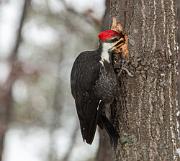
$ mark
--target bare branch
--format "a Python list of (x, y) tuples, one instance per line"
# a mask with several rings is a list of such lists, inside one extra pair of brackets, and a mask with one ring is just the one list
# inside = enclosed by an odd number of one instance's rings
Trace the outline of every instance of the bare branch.
[(19, 22), (19, 26), (17, 30), (17, 34), (14, 47), (12, 51), (12, 55), (11, 53), (10, 57), (11, 61), (12, 59), (16, 59), (17, 58), (18, 50), (20, 44), (22, 40), (22, 31), (25, 18), (27, 13), (27, 9), (30, 4), (30, 0), (25, 0), (24, 3), (24, 4), (20, 20)]
[(93, 11), (94, 10), (89, 9), (84, 12), (85, 13), (80, 13), (78, 12), (73, 8), (68, 5), (65, 0), (61, 0), (62, 3), (67, 11), (78, 16), (82, 18), (88, 23), (91, 25), (92, 25), (92, 23), (99, 27), (101, 26), (101, 20), (97, 19), (96, 17), (92, 15)]

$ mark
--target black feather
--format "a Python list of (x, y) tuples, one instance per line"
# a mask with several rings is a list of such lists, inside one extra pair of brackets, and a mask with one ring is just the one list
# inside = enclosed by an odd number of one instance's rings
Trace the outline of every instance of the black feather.
[(81, 131), (83, 139), (84, 140), (89, 144), (91, 144), (94, 138), (95, 133), (97, 124), (97, 108), (99, 103), (99, 99), (95, 96), (93, 89), (93, 85), (94, 86), (96, 81), (99, 77), (100, 65), (99, 60), (100, 62), (100, 56), (98, 51), (94, 51), (90, 52), (87, 51), (80, 54), (75, 61), (72, 69), (71, 76), (71, 91), (76, 103), (76, 107), (78, 116), (80, 121)]
[[(73, 66), (71, 73), (71, 91), (73, 96), (75, 100), (78, 117), (80, 121), (81, 133), (83, 138), (88, 144), (92, 143), (96, 131), (97, 123), (101, 128), (105, 128), (110, 137), (113, 145), (117, 145), (117, 133), (113, 126), (104, 114), (102, 108), (105, 108), (104, 104), (108, 104), (112, 102), (117, 92), (118, 86), (116, 76), (113, 69), (112, 64), (105, 61), (103, 65), (100, 63), (101, 57), (100, 53), (102, 49), (101, 46), (98, 50), (94, 51), (87, 51), (80, 54), (76, 59)], [(101, 101), (103, 103), (103, 107), (102, 105)]]

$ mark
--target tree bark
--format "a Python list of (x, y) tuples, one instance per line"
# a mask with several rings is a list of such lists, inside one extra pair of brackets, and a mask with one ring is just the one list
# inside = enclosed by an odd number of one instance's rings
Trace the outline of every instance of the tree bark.
[(178, 140), (177, 123), (176, 115), (178, 111), (177, 104), (177, 89), (176, 85), (177, 79), (177, 65), (178, 59), (177, 54), (176, 31), (176, 17), (175, 0), (143, 0), (137, 1), (133, 0), (111, 0), (109, 3), (110, 7), (109, 8), (110, 17), (115, 16), (122, 23), (129, 38), (129, 50), (130, 54), (128, 70), (135, 76), (129, 77), (126, 73), (122, 74), (119, 80), (121, 88), (115, 108), (113, 109), (114, 117), (114, 124), (119, 132), (120, 138), (117, 149), (114, 152), (114, 161), (176, 161), (180, 160), (177, 150), (179, 144)]

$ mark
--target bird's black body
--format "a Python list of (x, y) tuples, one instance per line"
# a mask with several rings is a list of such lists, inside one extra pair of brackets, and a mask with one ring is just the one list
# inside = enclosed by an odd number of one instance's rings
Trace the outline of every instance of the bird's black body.
[(113, 144), (117, 144), (118, 135), (116, 131), (111, 123), (108, 119), (105, 114), (104, 109), (106, 105), (112, 103), (116, 95), (118, 88), (118, 83), (113, 68), (112, 63), (105, 60), (101, 60), (102, 47), (100, 46), (98, 50), (92, 51), (86, 51), (81, 53), (76, 59), (73, 66), (71, 73), (71, 89), (73, 97), (74, 97), (77, 111), (80, 122), (82, 136), (85, 141), (89, 144), (91, 144), (94, 138), (97, 124), (102, 128), (104, 127), (108, 133), (110, 137)]

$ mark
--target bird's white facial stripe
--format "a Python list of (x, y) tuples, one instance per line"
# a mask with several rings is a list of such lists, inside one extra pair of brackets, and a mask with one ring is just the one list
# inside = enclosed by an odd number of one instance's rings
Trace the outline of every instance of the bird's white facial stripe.
[(99, 62), (102, 64), (103, 67), (104, 65), (102, 58)]
[(110, 57), (108, 51), (110, 49), (114, 46), (115, 43), (103, 43), (102, 46), (102, 51), (101, 58), (101, 62), (103, 62), (105, 60), (110, 63)]
[(99, 110), (99, 106), (102, 100), (100, 100), (98, 104), (97, 110)]

